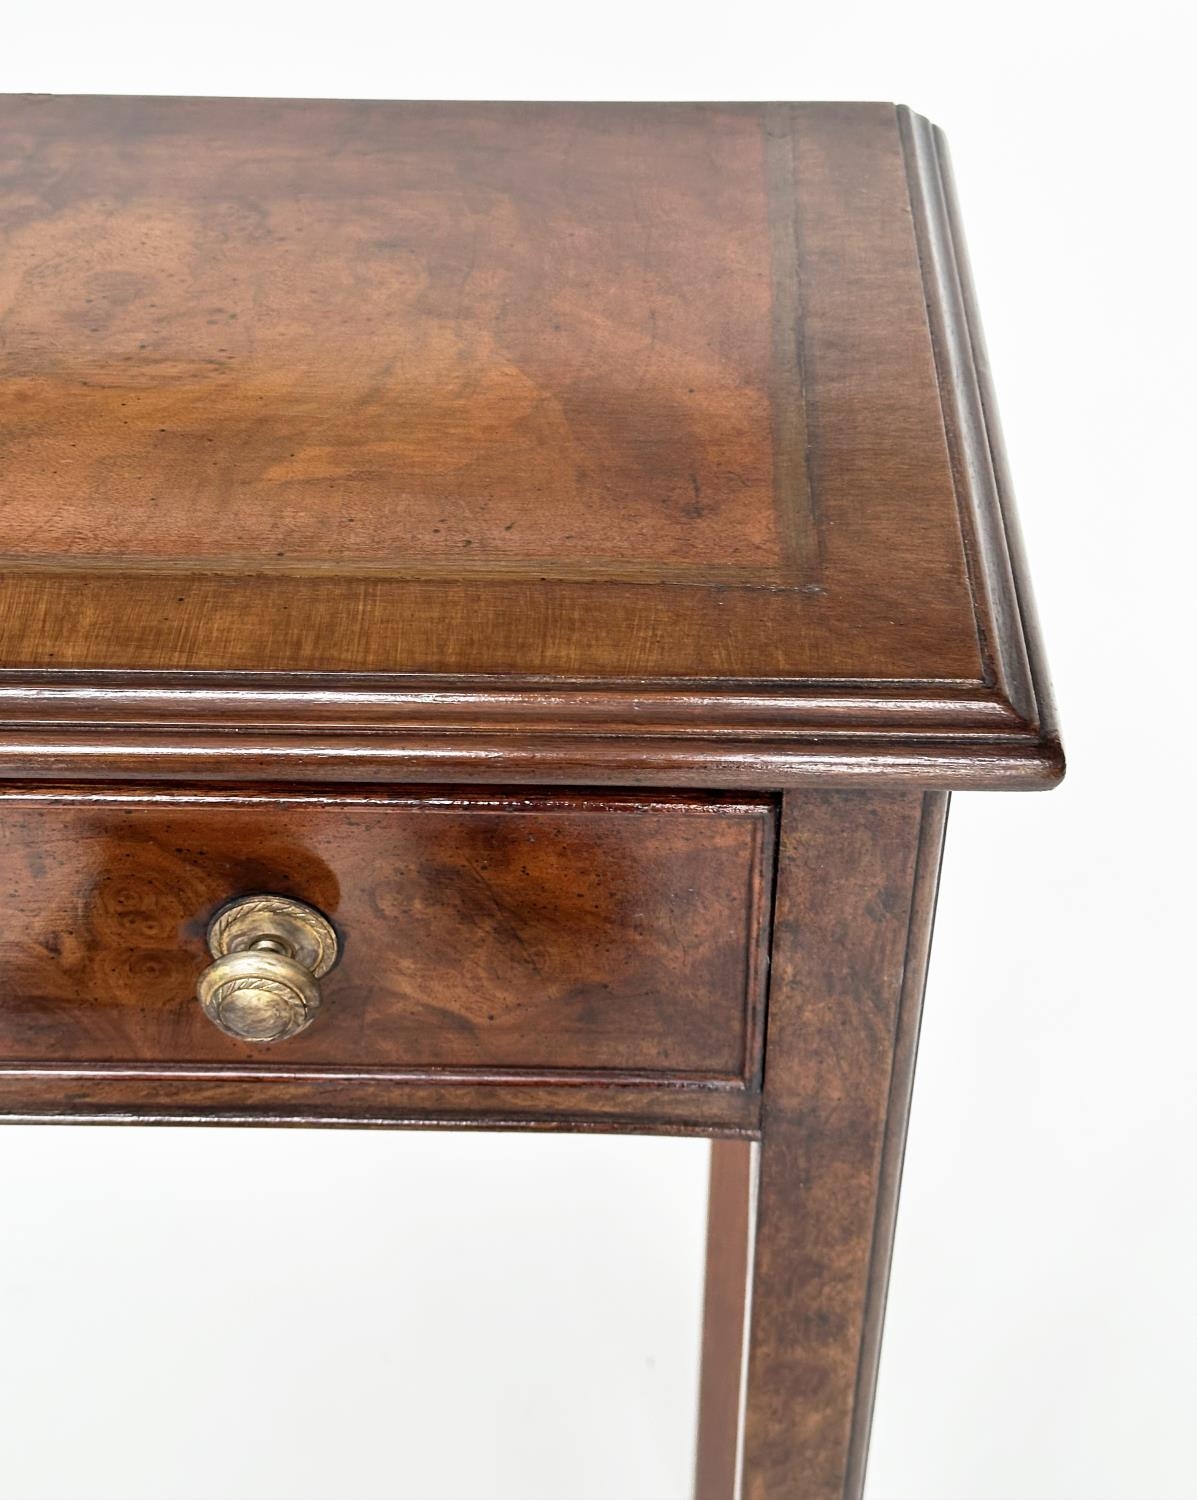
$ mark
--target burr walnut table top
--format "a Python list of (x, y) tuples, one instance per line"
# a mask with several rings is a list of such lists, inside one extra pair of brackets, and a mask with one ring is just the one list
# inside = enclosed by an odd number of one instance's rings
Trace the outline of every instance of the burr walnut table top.
[(1050, 783), (1061, 768), (1008, 516), (999, 448), (938, 139), (922, 119), (887, 105), (519, 105), (30, 97), (0, 99), (0, 774), (292, 777), (535, 779), (762, 786), (866, 775), (933, 785)]

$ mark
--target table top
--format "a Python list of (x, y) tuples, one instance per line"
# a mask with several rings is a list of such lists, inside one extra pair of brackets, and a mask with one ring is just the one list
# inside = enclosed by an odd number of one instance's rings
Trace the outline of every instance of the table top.
[(476, 769), (487, 775), (771, 784), (815, 774), (1048, 784), (1062, 769), (1016, 545), (982, 355), (938, 137), (919, 117), (887, 105), (438, 104), (12, 96), (0, 100), (0, 715), (0, 774), (177, 769), (209, 751), (236, 775), (250, 734), (260, 770), (411, 776)]

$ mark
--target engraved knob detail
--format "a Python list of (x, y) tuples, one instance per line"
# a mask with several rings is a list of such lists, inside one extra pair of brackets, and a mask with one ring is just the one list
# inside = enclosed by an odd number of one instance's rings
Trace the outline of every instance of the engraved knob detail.
[(339, 943), (332, 926), (320, 912), (300, 901), (266, 894), (244, 897), (223, 907), (211, 921), (206, 939), (215, 961), (199, 976), (198, 997), (205, 1014), (225, 1033), (242, 1041), (262, 1043), (284, 1040), (304, 1030), (313, 1021), (321, 1006), (320, 979), (338, 959)]

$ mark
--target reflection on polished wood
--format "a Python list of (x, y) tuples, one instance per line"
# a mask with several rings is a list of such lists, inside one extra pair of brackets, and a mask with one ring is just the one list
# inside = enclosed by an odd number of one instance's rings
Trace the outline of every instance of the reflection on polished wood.
[(1049, 784), (1061, 770), (1014, 533), (999, 504), (1005, 482), (941, 149), (925, 121), (886, 105), (530, 105), (0, 98), (0, 418), (6, 435), (0, 541), (1, 776), (293, 779), (775, 787), (867, 773), (917, 785)]
[[(7, 837), (0, 845), (0, 888), (9, 893), (0, 954), (6, 1001), (0, 1008), (0, 1062), (92, 1064), (101, 1078), (110, 1066), (225, 1065), (252, 1058), (255, 1067), (310, 1075), (309, 1104), (331, 1097), (317, 1080), (329, 1068), (366, 1083), (383, 1071), (407, 1077), (445, 1068), (476, 1078), (579, 1070), (636, 1084), (668, 1079), (697, 1095), (746, 1091), (758, 1077), (773, 860), (774, 803), (761, 797), (538, 793), (496, 796), (463, 790), (447, 795), (365, 793), (330, 797), (160, 794), (145, 801), (68, 791), (47, 801), (0, 803)], [(319, 1022), (279, 1047), (246, 1046), (214, 1028), (194, 1000), (199, 975), (209, 962), (208, 923), (234, 897), (264, 892), (305, 902), (328, 916), (341, 936), (343, 959), (321, 982), (324, 1000)], [(233, 1092), (237, 1107), (265, 1108), (279, 1095), (245, 1087)], [(353, 1104), (348, 1081), (338, 1103)]]
[(924, 119), (888, 105), (423, 104), (25, 97), (0, 99), (0, 1114), (9, 1119), (636, 1131), (710, 1136), (713, 1150), (697, 1488), (700, 1500), (859, 1500), (921, 999), (948, 790), (1052, 786), (1064, 768), (942, 140)]

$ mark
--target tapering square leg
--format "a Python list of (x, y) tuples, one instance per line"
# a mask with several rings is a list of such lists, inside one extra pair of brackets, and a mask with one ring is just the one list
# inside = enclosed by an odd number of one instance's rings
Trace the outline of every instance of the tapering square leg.
[(712, 1141), (710, 1176), (695, 1500), (728, 1500), (735, 1493), (742, 1397), (747, 1285), (751, 1231), (751, 1179), (756, 1149), (751, 1142), (735, 1140)]
[(862, 1491), (900, 1172), (947, 804), (945, 793), (786, 793), (783, 807), (760, 1144), (716, 1143), (713, 1149), (696, 1495), (701, 1500), (852, 1500)]

